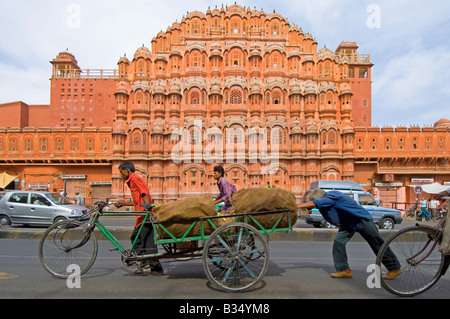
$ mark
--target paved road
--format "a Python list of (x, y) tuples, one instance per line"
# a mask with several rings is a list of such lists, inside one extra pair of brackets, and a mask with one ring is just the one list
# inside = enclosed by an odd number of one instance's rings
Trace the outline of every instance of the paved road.
[[(354, 279), (331, 279), (328, 274), (334, 271), (331, 256), (331, 242), (270, 242), (270, 263), (268, 271), (261, 285), (252, 291), (241, 293), (225, 293), (212, 288), (203, 271), (201, 260), (193, 260), (185, 262), (164, 262), (165, 275), (161, 277), (142, 277), (131, 274), (134, 268), (123, 266), (117, 252), (109, 252), (110, 244), (105, 241), (99, 241), (99, 255), (93, 267), (81, 280), (81, 289), (69, 289), (65, 280), (52, 279), (40, 265), (37, 255), (38, 240), (0, 239), (0, 299), (14, 298), (55, 299), (64, 298), (87, 299), (117, 298), (208, 299), (226, 300), (233, 299), (255, 299), (259, 300), (270, 299), (333, 299), (337, 298), (354, 299), (398, 298), (379, 288), (368, 289), (366, 281), (370, 273), (366, 272), (368, 265), (373, 263), (375, 258), (365, 242), (350, 242), (348, 246), (349, 260), (354, 272)], [(437, 285), (428, 292), (415, 298), (450, 298), (450, 281), (447, 274)]]
[[(282, 241), (332, 241), (337, 233), (337, 229), (330, 229), (316, 228), (305, 223), (304, 219), (299, 219), (291, 232), (278, 232), (270, 234), (271, 240)], [(21, 225), (14, 225), (12, 226), (0, 226), (0, 239), (39, 239), (47, 228), (43, 226), (36, 226), (24, 227)], [(105, 217), (100, 221), (119, 239), (129, 239), (133, 229), (134, 221), (134, 217)], [(380, 230), (381, 236), (386, 239), (395, 232), (406, 227), (412, 226), (417, 222), (412, 220), (408, 220), (396, 226), (394, 230)], [(96, 229), (97, 239), (104, 239), (106, 238)], [(438, 222), (422, 222), (435, 227)], [(364, 240), (357, 234), (353, 239), (357, 241)]]

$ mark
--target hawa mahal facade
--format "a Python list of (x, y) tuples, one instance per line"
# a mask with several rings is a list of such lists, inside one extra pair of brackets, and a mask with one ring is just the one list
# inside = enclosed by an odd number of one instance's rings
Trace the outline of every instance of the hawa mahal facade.
[(416, 196), (409, 185), (434, 182), (450, 182), (450, 121), (442, 118), (432, 127), (371, 127), (371, 70), (373, 65), (368, 54), (360, 54), (356, 42), (341, 42), (335, 51), (325, 48), (318, 50), (316, 40), (280, 15), (234, 5), (224, 8), (190, 13), (151, 40), (151, 49), (144, 46), (137, 49), (132, 58), (121, 57), (116, 70), (88, 70), (80, 68), (74, 54), (62, 52), (50, 62), (52, 66), (50, 105), (28, 105), (22, 102), (0, 104), (0, 170), (17, 177), (7, 188), (63, 190), (72, 198), (77, 190), (87, 198), (118, 197), (130, 194), (116, 167), (125, 161), (133, 161), (139, 174), (147, 181), (154, 201), (170, 200), (203, 194), (215, 196), (218, 192), (212, 169), (219, 162), (224, 166), (227, 177), (238, 189), (271, 185), (291, 190), (299, 200), (311, 182), (320, 179), (357, 181), (385, 202), (410, 202)]

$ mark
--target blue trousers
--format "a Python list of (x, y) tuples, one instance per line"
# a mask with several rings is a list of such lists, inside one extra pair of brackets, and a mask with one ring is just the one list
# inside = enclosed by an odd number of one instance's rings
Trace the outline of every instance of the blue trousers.
[(426, 207), (421, 207), (421, 214), (419, 214), (420, 219), (421, 218), (425, 218), (427, 219), (431, 218), (431, 216), (427, 210)]
[[(346, 250), (346, 245), (351, 238), (352, 238), (356, 231), (347, 229), (340, 228), (334, 240), (332, 254), (335, 267), (338, 272), (345, 270), (350, 268), (348, 262)], [(364, 221), (360, 230), (358, 230), (359, 234), (365, 239), (375, 254), (376, 256), (384, 241), (378, 231), (377, 227), (371, 219), (367, 221)], [(383, 265), (390, 271), (396, 270), (400, 268), (400, 264), (395, 255), (389, 249), (382, 261)]]

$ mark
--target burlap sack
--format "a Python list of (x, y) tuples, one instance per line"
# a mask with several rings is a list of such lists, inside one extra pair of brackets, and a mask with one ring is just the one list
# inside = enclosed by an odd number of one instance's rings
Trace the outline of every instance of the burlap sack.
[[(298, 209), (295, 197), (290, 191), (278, 188), (252, 188), (250, 189), (243, 189), (233, 194), (230, 200), (232, 204), (231, 214), (246, 214), (254, 212), (273, 211), (289, 209), (291, 212), (291, 225), (293, 226), (296, 222), (298, 218)], [(255, 217), (255, 219), (266, 229), (271, 229), (281, 216), (280, 214), (266, 214)], [(288, 220), (286, 215), (277, 226), (277, 228), (285, 228), (289, 225)], [(247, 222), (259, 229), (259, 227), (252, 221)], [(239, 220), (243, 220), (242, 216)]]
[[(154, 209), (154, 216), (157, 221), (162, 223), (162, 224), (171, 234), (177, 238), (183, 237), (194, 221), (183, 221), (187, 219), (197, 219), (201, 217), (216, 216), (217, 212), (215, 208), (214, 202), (211, 197), (192, 197), (164, 204)], [(187, 237), (196, 236), (200, 236), (200, 222), (197, 223), (192, 230), (188, 233)], [(211, 234), (214, 230), (212, 226), (206, 221), (204, 223), (205, 235)], [(172, 238), (162, 229), (158, 227), (158, 233), (161, 238), (166, 239)]]
[(446, 255), (450, 255), (450, 225), (449, 214), (447, 214), (445, 218), (445, 223), (442, 231), (443, 233), (441, 241), (439, 248), (439, 250), (442, 254)]

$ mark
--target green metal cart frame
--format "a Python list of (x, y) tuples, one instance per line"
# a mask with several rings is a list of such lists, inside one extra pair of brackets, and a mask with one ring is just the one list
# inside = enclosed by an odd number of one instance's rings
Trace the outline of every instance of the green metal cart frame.
[[(147, 260), (164, 259), (184, 260), (198, 257), (202, 258), (204, 270), (208, 278), (217, 288), (227, 291), (243, 291), (255, 286), (265, 275), (269, 263), (268, 234), (276, 232), (287, 232), (292, 230), (291, 215), (291, 210), (284, 210), (204, 217), (167, 222), (158, 222), (153, 219), (152, 213), (148, 210), (144, 212), (102, 212), (107, 203), (99, 202), (89, 213), (93, 216), (89, 224), (73, 221), (64, 221), (50, 226), (42, 236), (39, 246), (39, 256), (42, 266), (53, 276), (59, 278), (68, 278), (67, 267), (74, 264), (79, 265), (82, 275), (90, 269), (95, 261), (98, 249), (97, 240), (94, 231), (96, 227), (113, 245), (115, 250), (120, 252), (122, 262), (128, 266)], [(163, 248), (164, 252), (142, 255), (138, 255), (134, 252), (137, 236), (130, 249), (126, 249), (106, 227), (99, 220), (101, 216), (142, 216), (150, 222), (142, 223), (138, 231), (138, 235), (150, 223), (153, 227), (155, 243)], [(185, 233), (181, 236), (175, 236), (167, 229), (170, 224), (184, 223), (188, 225)], [(272, 214), (279, 217), (269, 227), (264, 227), (258, 220), (258, 216)], [(191, 231), (199, 225), (199, 233), (192, 235)], [(283, 220), (287, 227), (278, 227)], [(220, 220), (226, 218), (226, 224)]]

